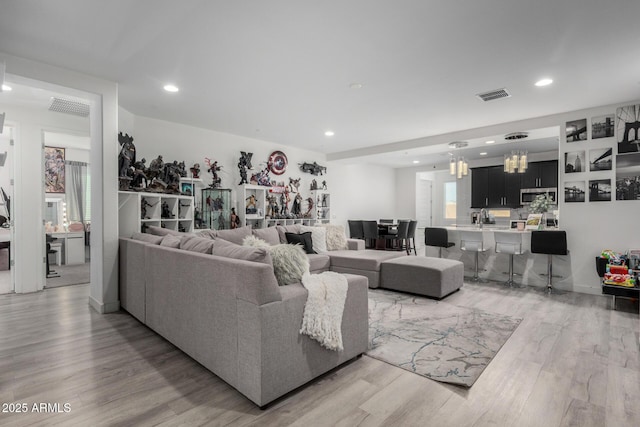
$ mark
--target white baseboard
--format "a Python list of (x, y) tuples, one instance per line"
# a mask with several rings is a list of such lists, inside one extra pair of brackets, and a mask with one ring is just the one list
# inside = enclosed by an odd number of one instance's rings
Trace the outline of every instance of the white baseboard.
[(101, 314), (116, 312), (120, 309), (120, 305), (119, 301), (104, 304), (99, 302), (90, 296), (89, 299), (89, 305), (96, 311)]

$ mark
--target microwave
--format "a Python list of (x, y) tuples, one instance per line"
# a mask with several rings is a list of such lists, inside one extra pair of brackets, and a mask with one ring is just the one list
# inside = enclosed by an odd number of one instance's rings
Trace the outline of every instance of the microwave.
[(535, 188), (531, 189), (521, 189), (520, 196), (520, 205), (528, 205), (539, 195), (546, 195), (552, 204), (557, 204), (557, 188)]

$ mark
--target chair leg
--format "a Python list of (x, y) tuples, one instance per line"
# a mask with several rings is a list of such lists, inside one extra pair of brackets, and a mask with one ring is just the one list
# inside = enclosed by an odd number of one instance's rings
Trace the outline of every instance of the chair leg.
[(444, 248), (440, 247), (439, 250), (439, 258), (442, 258), (442, 249)]
[(548, 256), (548, 273), (547, 290), (550, 294), (552, 291), (552, 256), (550, 253)]

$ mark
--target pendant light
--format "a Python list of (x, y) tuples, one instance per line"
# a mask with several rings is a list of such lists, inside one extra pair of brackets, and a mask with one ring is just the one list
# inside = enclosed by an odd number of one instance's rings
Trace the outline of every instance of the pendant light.
[[(461, 155), (456, 158), (451, 152), (449, 168), (450, 175), (455, 176), (460, 179), (464, 176), (468, 175), (468, 164)], [(459, 149), (468, 146), (468, 143), (465, 141), (455, 141), (448, 144), (451, 148), (455, 149)]]

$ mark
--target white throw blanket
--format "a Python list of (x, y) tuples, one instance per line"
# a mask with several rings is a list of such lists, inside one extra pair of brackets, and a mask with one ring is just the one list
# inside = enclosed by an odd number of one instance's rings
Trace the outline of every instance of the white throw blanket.
[(305, 306), (302, 327), (299, 333), (308, 335), (329, 350), (342, 351), (343, 347), (341, 331), (341, 325), (348, 287), (347, 280), (343, 275), (333, 272), (324, 272), (320, 274), (305, 274), (302, 279), (302, 284), (308, 291), (308, 298)]

